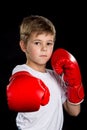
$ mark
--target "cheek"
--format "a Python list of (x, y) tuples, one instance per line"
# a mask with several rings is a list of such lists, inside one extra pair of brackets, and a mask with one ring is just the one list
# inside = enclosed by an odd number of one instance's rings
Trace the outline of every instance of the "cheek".
[(30, 55), (34, 56), (38, 54), (38, 49), (32, 48), (31, 47), (28, 51)]
[(50, 48), (48, 54), (49, 52), (50, 57), (52, 55), (53, 49), (54, 48)]

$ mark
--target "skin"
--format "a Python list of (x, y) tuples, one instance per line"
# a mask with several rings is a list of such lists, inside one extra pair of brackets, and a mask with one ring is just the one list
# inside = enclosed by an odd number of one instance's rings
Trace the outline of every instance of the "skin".
[(34, 69), (41, 72), (45, 72), (46, 63), (47, 63), (51, 56), (53, 51), (54, 43), (54, 37), (52, 35), (48, 34), (49, 35), (44, 34), (38, 35), (35, 34), (31, 35), (31, 36), (26, 46), (23, 41), (20, 41), (20, 46), (22, 50), (26, 55), (27, 60), (26, 64), (33, 68)]
[[(26, 62), (27, 65), (38, 71), (45, 73), (46, 71), (46, 64), (49, 60), (51, 57), (53, 51), (54, 45), (54, 36), (50, 34), (43, 33), (38, 35), (35, 34), (37, 33), (35, 33), (31, 34), (31, 35), (26, 45), (24, 42), (24, 41), (21, 40), (20, 43), (21, 50), (25, 53), (27, 61)], [(66, 100), (64, 104), (63, 105), (65, 109), (68, 113), (69, 115), (73, 116), (77, 116), (80, 112), (80, 104), (76, 105), (74, 105), (70, 103)]]

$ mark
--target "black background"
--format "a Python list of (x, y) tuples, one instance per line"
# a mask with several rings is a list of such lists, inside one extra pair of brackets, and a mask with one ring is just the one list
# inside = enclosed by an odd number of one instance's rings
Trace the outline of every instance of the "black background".
[[(63, 1), (60, 3), (54, 3), (50, 1), (48, 1), (48, 5), (45, 1), (37, 2), (39, 3), (32, 1), (31, 0), (32, 4), (30, 2), (30, 4), (25, 1), (24, 2), (19, 4), (16, 2), (14, 2), (13, 1), (8, 3), (4, 2), (0, 5), (0, 125), (2, 126), (2, 130), (6, 128), (10, 130), (16, 130), (15, 119), (17, 113), (10, 111), (7, 106), (6, 99), (6, 85), (8, 84), (9, 78), (9, 77), (14, 66), (21, 63), (24, 63), (25, 59), (24, 55), (21, 51), (18, 44), (19, 44), (19, 26), (23, 18), (24, 17), (33, 14), (42, 15), (50, 19), (54, 24), (56, 28), (57, 32), (57, 37), (54, 50), (55, 48), (61, 47), (66, 49), (72, 53), (76, 58), (79, 64), (81, 71), (83, 83), (85, 91), (85, 97), (84, 101), (81, 105), (81, 112), (79, 116), (77, 117), (73, 117), (69, 116), (64, 110), (64, 119), (65, 117), (63, 130), (70, 130), (74, 129), (75, 130), (79, 129), (80, 130), (87, 129), (86, 121), (87, 115), (87, 97), (86, 99), (87, 93), (87, 87), (86, 89), (87, 83), (87, 79), (86, 75), (87, 71), (87, 56), (86, 58), (87, 52), (86, 46), (87, 40), (86, 36), (87, 32), (86, 29), (87, 31), (86, 22), (87, 24), (86, 15), (86, 3), (82, 3), (78, 2), (72, 3), (66, 2), (65, 4)], [(50, 63), (48, 63), (48, 67), (50, 67)]]

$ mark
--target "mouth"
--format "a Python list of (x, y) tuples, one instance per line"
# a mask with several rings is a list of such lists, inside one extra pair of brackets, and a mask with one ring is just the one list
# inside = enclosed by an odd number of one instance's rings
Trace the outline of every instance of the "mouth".
[(40, 57), (47, 57), (47, 55), (40, 55)]

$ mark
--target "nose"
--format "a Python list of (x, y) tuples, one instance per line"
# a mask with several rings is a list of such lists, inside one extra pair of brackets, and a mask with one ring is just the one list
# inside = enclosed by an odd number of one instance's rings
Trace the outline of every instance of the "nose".
[(42, 50), (45, 51), (47, 50), (47, 46), (46, 45), (42, 45)]

